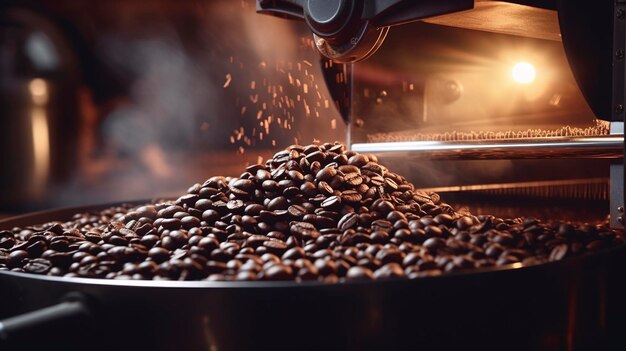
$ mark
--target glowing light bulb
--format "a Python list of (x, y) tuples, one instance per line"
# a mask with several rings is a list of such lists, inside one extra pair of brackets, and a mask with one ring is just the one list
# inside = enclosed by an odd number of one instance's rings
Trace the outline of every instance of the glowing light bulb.
[(512, 76), (514, 81), (520, 84), (530, 84), (535, 80), (536, 76), (536, 71), (535, 66), (529, 63), (525, 62), (520, 62), (515, 64), (512, 70)]

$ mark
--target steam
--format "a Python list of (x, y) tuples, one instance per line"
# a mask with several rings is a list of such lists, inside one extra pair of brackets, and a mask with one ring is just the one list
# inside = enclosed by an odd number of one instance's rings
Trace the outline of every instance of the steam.
[[(178, 195), (192, 184), (214, 175), (237, 175), (250, 163), (262, 162), (275, 151), (296, 142), (305, 144), (318, 140), (322, 142), (345, 139), (345, 129), (330, 99), (319, 65), (319, 55), (310, 44), (310, 34), (303, 24), (256, 14), (253, 0), (235, 1), (201, 1), (184, 8), (185, 15), (152, 13), (147, 20), (131, 11), (100, 28), (96, 22), (96, 55), (107, 71), (104, 77), (122, 88), (117, 92), (105, 87), (108, 96), (116, 96), (96, 105), (98, 119), (93, 132), (97, 140), (83, 143), (97, 146), (86, 149), (76, 177), (57, 186), (49, 206), (76, 205)], [(85, 132), (80, 138), (91, 138)]]

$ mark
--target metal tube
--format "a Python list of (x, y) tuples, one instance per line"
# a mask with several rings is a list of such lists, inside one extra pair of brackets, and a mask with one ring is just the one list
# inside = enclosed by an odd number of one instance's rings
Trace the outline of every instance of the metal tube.
[(552, 137), (494, 140), (444, 141), (421, 141), (399, 142), (369, 143), (360, 143), (352, 144), (351, 149), (357, 152), (378, 153), (393, 156), (412, 156), (433, 159), (531, 159), (554, 158), (605, 158), (616, 159), (623, 158), (624, 142), (624, 135), (605, 135), (607, 136), (579, 137)]

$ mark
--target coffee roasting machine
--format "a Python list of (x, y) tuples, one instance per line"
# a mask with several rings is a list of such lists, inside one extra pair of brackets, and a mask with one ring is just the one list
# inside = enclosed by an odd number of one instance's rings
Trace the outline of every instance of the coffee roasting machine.
[[(169, 121), (163, 127), (201, 125), (199, 142), (177, 151), (179, 160), (192, 149), (218, 155), (216, 144), (237, 117), (259, 123), (254, 108), (259, 98), (249, 105), (228, 105), (231, 97), (262, 85), (276, 47), (255, 56), (254, 40), (289, 44), (267, 34), (285, 34), (296, 42), (301, 31), (280, 32), (295, 22), (266, 31), (251, 20), (243, 26), (232, 10), (248, 9), (252, 17), (281, 22), (253, 12), (305, 21), (308, 36), (299, 42), (315, 59), (320, 51), (319, 68), (309, 57), (297, 59), (324, 76), (325, 87), (315, 95), (331, 94), (327, 115), (294, 124), (294, 131), (316, 123), (314, 132), (330, 138), (321, 122), (334, 113), (333, 102), (346, 125), (346, 140), (352, 150), (374, 154), (421, 189), (438, 193), (462, 215), (468, 205), (471, 212), (538, 222), (532, 218), (597, 222), (609, 216), (613, 228), (623, 228), (624, 148), (623, 127), (626, 116), (626, 0), (288, 0), (224, 1), (222, 12), (211, 12), (201, 21), (196, 1), (109, 1), (88, 10), (87, 2), (67, 0), (51, 2), (80, 19), (102, 13), (122, 34), (130, 22), (143, 30), (161, 11), (181, 24), (147, 36), (144, 55), (131, 56), (128, 36), (100, 41), (103, 27), (89, 25), (98, 45), (84, 45), (85, 50), (113, 44), (106, 52), (134, 57), (133, 64), (154, 69), (154, 74), (120, 83), (131, 91), (138, 85), (160, 93), (163, 84), (184, 92), (173, 96), (157, 94), (146, 102), (152, 122), (165, 105)], [(243, 281), (121, 280), (0, 272), (0, 348), (37, 349), (69, 344), (65, 350), (249, 350), (254, 349), (297, 350), (475, 349), (490, 350), (622, 350), (626, 344), (626, 282), (623, 278), (626, 246), (539, 264), (514, 263), (429, 277), (329, 283), (318, 281)], [(1, 220), (0, 231), (69, 218), (79, 212), (99, 212), (111, 204), (57, 209)], [(132, 99), (105, 99), (109, 93), (124, 95), (124, 89), (102, 85), (107, 75), (94, 68), (93, 61), (82, 62), (100, 85), (106, 106), (128, 112)], [(195, 34), (211, 32), (208, 45), (196, 51), (201, 59), (195, 62), (186, 50), (199, 47)], [(115, 135), (120, 139), (143, 139), (145, 128), (137, 127), (128, 134)], [(195, 98), (203, 101), (196, 114), (179, 110)], [(11, 15), (11, 26), (25, 18), (20, 11), (0, 13), (0, 20)], [(212, 105), (217, 124), (198, 123)], [(300, 100), (299, 90), (286, 85), (285, 97)], [(28, 98), (47, 86), (35, 79)], [(182, 41), (160, 42), (153, 39), (164, 33)], [(191, 158), (193, 165), (215, 163), (213, 158)], [(287, 136), (272, 146), (273, 152), (289, 143)], [(198, 62), (205, 62), (207, 70), (187, 70)], [(51, 116), (74, 115), (68, 110), (53, 110)], [(236, 175), (219, 163), (217, 174)], [(66, 97), (51, 107), (73, 106)], [(237, 42), (248, 27), (252, 40)], [(199, 1), (214, 11), (220, 2)], [(243, 67), (261, 70), (262, 74), (245, 74)], [(48, 119), (61, 130), (71, 125)], [(181, 166), (170, 179), (184, 177)], [(134, 185), (127, 183), (117, 188), (128, 192)], [(69, 77), (55, 72), (45, 79)], [(217, 81), (217, 89), (199, 89)], [(309, 134), (294, 143), (310, 143)], [(334, 119), (331, 129), (343, 134)], [(202, 176), (215, 176), (204, 167)], [(239, 83), (246, 89), (228, 90)], [(22, 82), (33, 84), (30, 74)], [(116, 171), (107, 163), (102, 169)], [(70, 86), (62, 91), (79, 92)]]
[[(314, 44), (322, 55), (329, 89), (349, 128), (348, 140), (353, 150), (397, 158), (416, 160), (406, 171), (419, 177), (426, 168), (416, 168), (415, 164), (430, 164), (432, 160), (441, 160), (444, 171), (435, 175), (431, 170), (415, 184), (428, 184), (428, 178), (442, 178), (463, 172), (466, 186), (441, 188), (436, 191), (455, 191), (478, 194), (506, 194), (520, 197), (610, 199), (611, 226), (622, 227), (623, 196), (623, 141), (626, 26), (626, 4), (620, 1), (544, 0), (490, 1), (477, 0), (427, 1), (374, 1), (258, 0), (257, 12), (305, 21), (312, 33)], [(515, 36), (520, 43), (511, 46), (504, 38)], [(481, 167), (491, 169), (488, 176), (477, 176)], [(454, 58), (432, 54), (443, 49)], [(518, 176), (508, 180), (501, 168)], [(545, 179), (536, 178), (540, 172)]]

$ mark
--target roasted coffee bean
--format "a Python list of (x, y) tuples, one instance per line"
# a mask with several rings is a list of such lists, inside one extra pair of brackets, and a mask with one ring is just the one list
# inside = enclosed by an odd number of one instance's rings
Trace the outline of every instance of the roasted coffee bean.
[(181, 219), (181, 221), (182, 227), (188, 230), (195, 227), (200, 227), (201, 223), (200, 219), (197, 218), (193, 216), (186, 216)]
[(373, 242), (383, 244), (388, 242), (389, 240), (389, 235), (387, 231), (380, 230), (376, 230), (371, 234), (370, 238)]
[(550, 261), (557, 261), (563, 259), (567, 254), (569, 250), (568, 245), (566, 244), (561, 244), (556, 246), (551, 250), (551, 252), (549, 258)]
[(332, 261), (320, 258), (315, 261), (315, 266), (318, 270), (320, 274), (325, 276), (327, 275), (336, 274), (338, 270), (337, 265)]
[(363, 183), (363, 179), (361, 175), (359, 173), (355, 172), (349, 172), (351, 173), (346, 173), (343, 179), (346, 184), (352, 186), (357, 186)]
[(347, 271), (346, 275), (346, 279), (351, 281), (364, 280), (370, 280), (374, 279), (374, 277), (373, 273), (370, 269), (363, 267), (357, 266), (353, 266)]
[(357, 225), (359, 217), (357, 213), (353, 212), (349, 213), (344, 216), (339, 220), (338, 225), (339, 230), (344, 231), (353, 227)]
[(34, 242), (33, 242), (28, 245), (27, 244), (26, 250), (31, 258), (39, 257), (46, 249), (46, 242), (42, 240), (38, 240)]
[(456, 222), (456, 227), (461, 230), (465, 230), (470, 228), (473, 224), (473, 220), (469, 217), (467, 216), (466, 216), (459, 218)]
[(374, 271), (374, 279), (382, 279), (399, 278), (404, 277), (404, 271), (401, 266), (397, 263), (389, 263)]
[(307, 214), (307, 210), (303, 206), (297, 205), (291, 205), (293, 206), (289, 206), (288, 210), (290, 215), (299, 218)]
[(199, 198), (200, 197), (196, 194), (187, 194), (178, 198), (177, 203), (177, 204), (181, 204), (185, 206), (193, 206), (195, 203)]
[(287, 245), (285, 242), (278, 240), (268, 240), (263, 243), (263, 246), (268, 250), (266, 251), (277, 255), (282, 255), (287, 249)]
[(1, 237), (0, 240), (0, 248), (7, 249), (9, 249), (15, 245), (15, 239), (12, 236), (8, 237)]
[(346, 190), (342, 192), (340, 196), (341, 196), (342, 201), (350, 203), (357, 203), (362, 200), (362, 196), (358, 191), (354, 190)]
[(317, 187), (320, 193), (327, 196), (330, 196), (334, 194), (334, 190), (328, 183), (324, 181), (320, 181)]
[(322, 200), (321, 206), (322, 208), (326, 208), (330, 209), (338, 207), (341, 203), (341, 201), (340, 197), (336, 196), (332, 196), (330, 197), (329, 197), (323, 201)]
[(449, 227), (451, 226), (454, 220), (452, 216), (451, 216), (447, 214), (443, 213), (434, 217), (434, 221), (438, 223), (446, 226)]
[(252, 181), (248, 179), (239, 179), (233, 182), (232, 181), (230, 188), (233, 193), (241, 195), (248, 195), (254, 191), (255, 186), (253, 182), (254, 181)]
[[(305, 257), (305, 252), (303, 248), (299, 247), (293, 247), (288, 250), (282, 255), (282, 260), (289, 260), (287, 259), (293, 260), (297, 260), (297, 259)], [(291, 240), (294, 237), (290, 237)]]
[(507, 255), (509, 256), (500, 256), (496, 262), (496, 265), (500, 266), (519, 262), (520, 260), (515, 256)]
[(499, 232), (495, 237), (493, 240), (496, 243), (507, 246), (512, 244), (514, 240), (513, 236), (510, 234), (502, 232)]
[(293, 279), (293, 271), (290, 267), (283, 265), (279, 264), (275, 264), (265, 270), (263, 275), (264, 279), (269, 280), (289, 280)]
[(282, 210), (287, 209), (289, 205), (287, 200), (284, 196), (280, 196), (271, 200), (268, 205), (268, 209), (272, 211), (277, 210)]
[(9, 268), (12, 268), (21, 267), (25, 261), (29, 256), (28, 252), (24, 250), (15, 250), (9, 254), (7, 258), (6, 263)]
[(29, 272), (27, 273), (45, 274), (49, 272), (52, 267), (52, 263), (49, 260), (41, 258), (38, 258), (30, 260), (23, 267), (24, 271)]
[(434, 225), (427, 225), (424, 229), (425, 232), (427, 236), (432, 237), (441, 237), (443, 233), (441, 229), (441, 228), (438, 227)]
[(296, 170), (291, 170), (289, 171), (288, 172), (289, 178), (296, 184), (298, 185), (304, 181), (304, 175), (300, 172)]
[(209, 209), (209, 210), (204, 211), (202, 215), (202, 220), (210, 224), (212, 224), (219, 220), (220, 216), (219, 212), (213, 209)]
[(428, 249), (432, 251), (445, 247), (445, 242), (443, 239), (436, 237), (432, 237), (424, 241), (423, 246)]
[(349, 158), (348, 163), (350, 165), (352, 165), (358, 167), (362, 167), (369, 162), (369, 161), (368, 157), (362, 154), (358, 154)]
[(64, 269), (67, 269), (72, 263), (72, 256), (67, 253), (58, 252), (54, 252), (44, 257), (42, 253), (42, 257), (48, 259), (51, 263), (57, 267)]
[(403, 257), (403, 256), (402, 252), (396, 249), (381, 249), (376, 255), (376, 259), (380, 260), (383, 264), (391, 263), (393, 262), (398, 263), (402, 263)]
[(386, 220), (378, 219), (380, 220), (376, 220), (371, 223), (371, 229), (374, 231), (381, 231), (390, 232), (392, 228), (392, 223)]
[(327, 181), (334, 177), (337, 173), (336, 169), (332, 167), (324, 167), (326, 168), (322, 168), (319, 172), (318, 171), (315, 177), (317, 181)]
[(151, 248), (148, 252), (148, 255), (151, 259), (157, 263), (161, 263), (169, 259), (169, 251), (163, 248), (157, 247), (153, 247), (155, 248)]
[(171, 230), (176, 230), (181, 228), (182, 224), (181, 220), (176, 218), (166, 218), (161, 222), (161, 226), (166, 229)]

